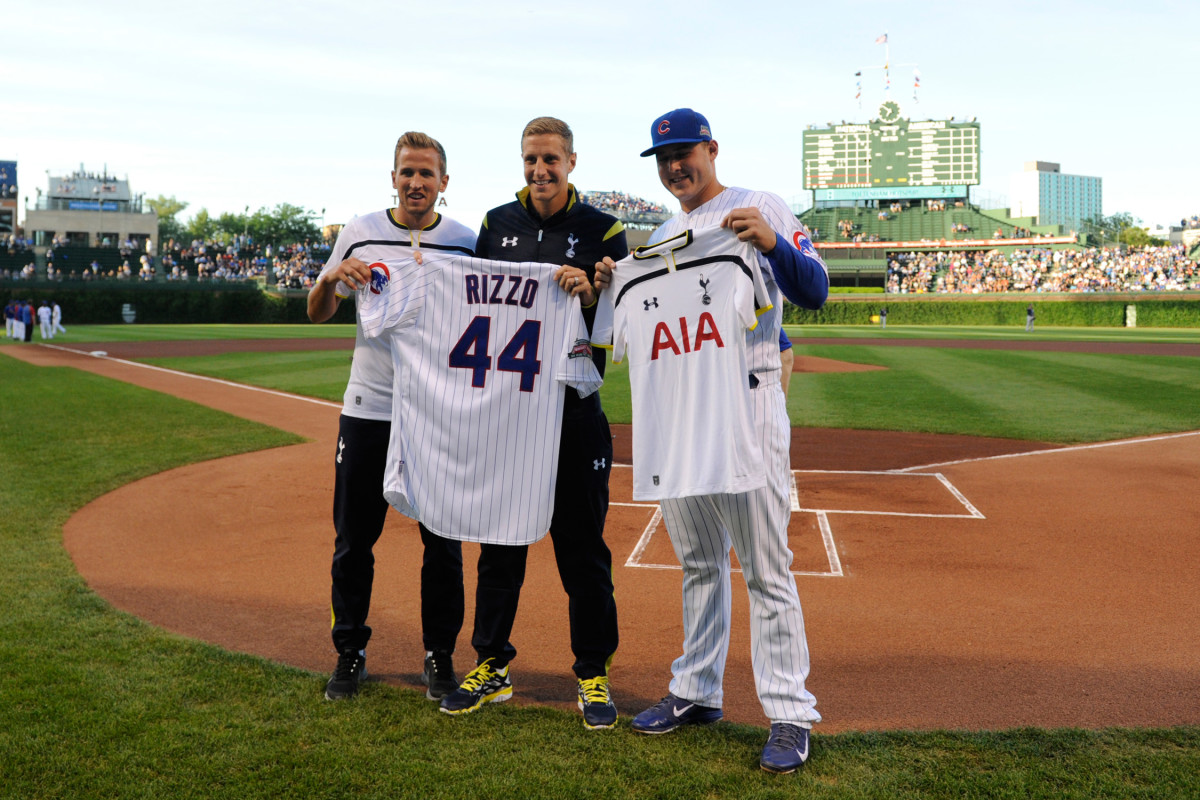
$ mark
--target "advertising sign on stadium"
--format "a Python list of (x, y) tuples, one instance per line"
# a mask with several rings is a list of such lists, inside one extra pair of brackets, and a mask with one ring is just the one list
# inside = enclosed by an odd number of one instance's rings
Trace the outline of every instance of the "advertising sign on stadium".
[(72, 200), (67, 202), (67, 207), (71, 210), (119, 211), (118, 203), (113, 201), (103, 201), (101, 209), (101, 201)]

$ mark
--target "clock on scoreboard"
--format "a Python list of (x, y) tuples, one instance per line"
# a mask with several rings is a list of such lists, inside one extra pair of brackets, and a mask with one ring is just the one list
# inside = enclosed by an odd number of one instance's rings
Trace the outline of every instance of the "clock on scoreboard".
[[(976, 185), (980, 180), (979, 123), (948, 120), (915, 121), (902, 117), (901, 106), (889, 99), (879, 107), (877, 118), (865, 124), (843, 124), (821, 129), (804, 130), (802, 140), (804, 189), (870, 189), (881, 190)], [(911, 194), (901, 191), (897, 196)]]

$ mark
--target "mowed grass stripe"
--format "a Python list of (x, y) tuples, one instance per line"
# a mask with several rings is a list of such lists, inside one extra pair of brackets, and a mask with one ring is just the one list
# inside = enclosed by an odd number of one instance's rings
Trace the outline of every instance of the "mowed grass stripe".
[(796, 352), (848, 362), (884, 366), (886, 371), (801, 374), (793, 378), (789, 410), (794, 425), (804, 425), (978, 435), (1064, 443), (1098, 441), (1153, 432), (1169, 432), (1200, 429), (1200, 405), (1192, 400), (1200, 391), (1200, 360), (1191, 358), (937, 348), (901, 348), (860, 345), (799, 345)]
[(1060, 392), (1047, 391), (1046, 422), (1060, 428), (1074, 427), (1080, 432), (1077, 441), (1108, 440), (1150, 434), (1200, 429), (1200, 403), (1196, 403), (1200, 385), (1200, 359), (1162, 356), (1093, 355), (1078, 359), (1065, 358), (1062, 353), (1031, 353), (1026, 360), (1031, 367), (1039, 369), (1041, 382), (1049, 388), (1060, 387)]
[(352, 354), (348, 351), (334, 350), (330, 351), (231, 353), (209, 356), (136, 359), (140, 362), (171, 369), (338, 402), (342, 400), (350, 372)]

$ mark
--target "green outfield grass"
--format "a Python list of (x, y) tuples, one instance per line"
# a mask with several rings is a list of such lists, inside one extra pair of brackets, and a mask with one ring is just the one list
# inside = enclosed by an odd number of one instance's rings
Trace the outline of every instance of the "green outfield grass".
[[(794, 374), (789, 399), (789, 414), (794, 425), (803, 426), (959, 434), (1066, 443), (1092, 442), (1148, 434), (1200, 429), (1200, 358), (872, 345), (853, 335), (858, 329), (839, 328), (846, 345), (806, 345), (804, 336), (813, 330), (792, 331), (796, 354), (885, 367), (882, 371)], [(340, 402), (351, 367), (346, 352), (252, 353), (147, 360), (157, 365)], [(601, 397), (611, 423), (620, 424), (632, 420), (628, 374), (624, 364), (609, 364)], [(1090, 339), (1126, 342), (1200, 342), (1200, 331), (1184, 337), (1171, 332), (1111, 330), (1098, 332)], [(963, 329), (967, 339), (1009, 338), (1003, 329)], [(1074, 328), (1039, 334), (1041, 341), (1078, 341)], [(898, 338), (918, 338), (932, 329), (891, 331)], [(938, 339), (952, 338), (953, 331), (937, 328)]]
[[(58, 334), (53, 343), (141, 341), (168, 341), (191, 340), (303, 338), (355, 338), (355, 326), (347, 324), (279, 324), (147, 325), (143, 324), (121, 325), (85, 325), (73, 326), (63, 322), (68, 332)], [(40, 341), (39, 335), (35, 330), (34, 341)]]
[(796, 776), (770, 776), (757, 769), (757, 755), (765, 735), (761, 728), (726, 724), (659, 737), (637, 736), (623, 723), (614, 731), (588, 733), (574, 714), (551, 709), (495, 706), (464, 720), (443, 716), (416, 690), (370, 683), (355, 702), (330, 703), (320, 699), (325, 677), (168, 634), (108, 606), (85, 586), (62, 547), (62, 525), (85, 502), (137, 478), (188, 462), (295, 441), (294, 437), (179, 400), (69, 369), (33, 367), (0, 354), (0, 542), (6, 557), (0, 584), (0, 798), (237, 798), (688, 798), (709, 797), (766, 798), (1192, 798), (1200, 795), (1200, 727), (1147, 730), (850, 733), (814, 736), (812, 761)]

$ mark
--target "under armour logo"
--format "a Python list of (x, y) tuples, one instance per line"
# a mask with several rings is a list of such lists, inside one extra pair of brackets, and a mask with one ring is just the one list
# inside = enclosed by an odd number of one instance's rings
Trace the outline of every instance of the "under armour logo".
[(519, 238), (515, 236), (510, 238), (508, 237), (502, 237), (502, 247), (516, 246)]
[(575, 255), (574, 247), (580, 240), (572, 234), (568, 234), (567, 241), (569, 246), (565, 253), (566, 257), (574, 257)]
[(644, 301), (645, 310), (649, 311), (651, 307), (656, 308), (658, 307), (657, 297), (655, 297)]
[(597, 471), (606, 468), (606, 458), (601, 458), (593, 461), (594, 469)]
[(343, 439), (339, 435), (338, 446), (338, 452), (336, 458), (336, 462), (340, 464), (343, 460), (342, 451), (344, 450), (345, 446)]
[(703, 304), (707, 305), (711, 303), (711, 298), (708, 292), (708, 286), (710, 282), (702, 273), (699, 280), (699, 284), (703, 291), (702, 302)]

